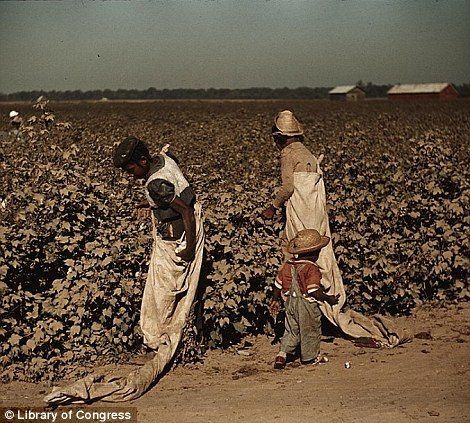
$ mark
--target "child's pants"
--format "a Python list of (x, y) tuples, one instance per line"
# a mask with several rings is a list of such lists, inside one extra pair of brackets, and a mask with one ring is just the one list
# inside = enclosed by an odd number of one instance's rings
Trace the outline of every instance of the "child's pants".
[(300, 343), (301, 361), (308, 361), (316, 359), (320, 352), (321, 330), (321, 312), (316, 302), (310, 302), (304, 298), (298, 296), (294, 297), (291, 293), (286, 301), (285, 314), (286, 312), (285, 325), (285, 332), (281, 340), (280, 353), (293, 354)]

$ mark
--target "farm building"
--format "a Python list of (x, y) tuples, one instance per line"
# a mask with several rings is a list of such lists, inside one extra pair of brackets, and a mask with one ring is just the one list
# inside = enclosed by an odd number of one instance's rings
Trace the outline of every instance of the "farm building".
[(416, 99), (445, 100), (457, 98), (459, 95), (451, 83), (430, 83), (428, 84), (406, 84), (393, 86), (387, 93), (390, 100), (412, 100)]
[(355, 85), (349, 86), (338, 86), (328, 92), (330, 100), (345, 101), (354, 101), (361, 100), (365, 98), (365, 92), (359, 87)]

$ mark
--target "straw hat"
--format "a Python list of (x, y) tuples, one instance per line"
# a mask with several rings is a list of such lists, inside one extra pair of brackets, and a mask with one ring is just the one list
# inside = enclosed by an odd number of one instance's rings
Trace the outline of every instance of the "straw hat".
[(285, 110), (278, 113), (274, 120), (274, 124), (279, 130), (273, 134), (277, 134), (287, 136), (296, 136), (303, 135), (303, 130), (302, 126), (291, 111)]
[(313, 229), (305, 229), (298, 232), (296, 236), (289, 242), (288, 248), (288, 252), (292, 254), (297, 254), (311, 252), (319, 250), (324, 247), (330, 242), (330, 238), (326, 236), (321, 236), (317, 230)]

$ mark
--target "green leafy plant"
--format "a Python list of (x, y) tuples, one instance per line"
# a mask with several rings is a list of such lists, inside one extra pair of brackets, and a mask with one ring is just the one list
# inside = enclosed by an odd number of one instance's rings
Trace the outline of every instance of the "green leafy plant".
[[(345, 284), (350, 308), (367, 313), (406, 314), (423, 301), (459, 301), (468, 299), (468, 234), (469, 173), (467, 164), (470, 102), (395, 105), (383, 102), (350, 105), (315, 102), (136, 103), (54, 104), (55, 114), (67, 120), (68, 124), (46, 124), (52, 113), (43, 98), (31, 112), (41, 114), (24, 128), (26, 137), (6, 136), (2, 138), (0, 192), (0, 330), (2, 379), (34, 380), (84, 374), (85, 364), (124, 360), (131, 354), (144, 350), (138, 325), (140, 304), (151, 250), (150, 223), (133, 218), (134, 205), (142, 199), (143, 188), (112, 167), (111, 156), (115, 144), (130, 133), (148, 141), (155, 152), (168, 140), (198, 195), (205, 212), (206, 252), (201, 277), (201, 298), (194, 310), (195, 320), (188, 323), (178, 357), (183, 362), (198, 360), (205, 348), (228, 347), (248, 334), (272, 333), (272, 321), (267, 308), (272, 282), (282, 261), (278, 236), (283, 222), (268, 224), (259, 218), (261, 210), (270, 203), (279, 180), (278, 156), (269, 135), (271, 118), (279, 109), (291, 107), (303, 118), (307, 133), (306, 145), (316, 154), (325, 154), (324, 169), (334, 247)], [(7, 132), (7, 122), (0, 123)]]

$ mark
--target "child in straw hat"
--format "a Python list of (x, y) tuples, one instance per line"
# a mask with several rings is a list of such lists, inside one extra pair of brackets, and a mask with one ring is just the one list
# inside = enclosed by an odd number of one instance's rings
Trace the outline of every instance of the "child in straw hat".
[(286, 298), (285, 307), (286, 316), (285, 321), (285, 332), (281, 340), (280, 350), (275, 360), (274, 368), (281, 369), (285, 367), (287, 354), (293, 354), (299, 345), (301, 360), (305, 364), (318, 362), (321, 336), (321, 313), (317, 301), (324, 301), (332, 305), (337, 304), (339, 296), (328, 295), (321, 286), (321, 273), (319, 268), (316, 264), (321, 249), (329, 243), (330, 237), (322, 236), (314, 229), (306, 229), (299, 232), (288, 244), (288, 252), (294, 255), (294, 259), (287, 261), (281, 268), (276, 279), (273, 298), (269, 306), (273, 314), (279, 312), (281, 296)]

